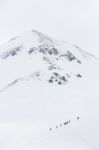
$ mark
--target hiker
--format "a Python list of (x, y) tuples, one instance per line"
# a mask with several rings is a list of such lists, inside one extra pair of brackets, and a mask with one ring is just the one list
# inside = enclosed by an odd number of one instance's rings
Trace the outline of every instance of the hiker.
[(78, 120), (81, 118), (77, 117), (77, 121)]
[(64, 125), (67, 125), (68, 124), (68, 120), (67, 122), (64, 122)]
[(58, 126), (55, 127), (58, 128)]
[(70, 119), (68, 122), (70, 123)]
[(52, 128), (50, 128), (50, 131), (52, 131)]

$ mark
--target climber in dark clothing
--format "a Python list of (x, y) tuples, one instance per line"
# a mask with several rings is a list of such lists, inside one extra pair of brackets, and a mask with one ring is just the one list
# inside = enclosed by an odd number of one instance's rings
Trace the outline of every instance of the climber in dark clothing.
[(77, 117), (77, 121), (78, 120), (81, 118)]
[(60, 124), (60, 127), (62, 127), (62, 124)]
[(52, 128), (50, 128), (50, 131), (52, 131)]
[(58, 126), (55, 127), (58, 128)]
[(67, 122), (64, 122), (64, 125), (67, 125), (68, 124), (68, 120)]

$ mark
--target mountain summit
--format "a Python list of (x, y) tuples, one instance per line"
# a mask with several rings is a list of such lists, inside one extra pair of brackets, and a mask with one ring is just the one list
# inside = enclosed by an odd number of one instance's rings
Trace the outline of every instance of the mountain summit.
[(48, 37), (42, 33), (41, 33), (34, 30), (31, 31), (26, 33), (21, 36), (16, 37), (11, 39), (9, 42), (4, 45), (0, 47), (0, 57), (1, 65), (0, 63), (1, 70), (0, 79), (1, 77), (1, 82), (0, 86), (1, 90), (7, 88), (7, 83), (9, 87), (10, 86), (15, 84), (19, 81), (23, 80), (23, 78), (34, 78), (34, 77), (38, 80), (42, 80), (48, 82), (52, 84), (54, 83), (60, 85), (67, 84), (71, 78), (77, 78), (79, 79), (83, 77), (83, 71), (84, 65), (88, 64), (90, 61), (95, 60), (95, 58), (89, 54), (85, 52), (78, 47), (74, 45), (70, 44), (66, 42), (60, 41), (55, 40)]

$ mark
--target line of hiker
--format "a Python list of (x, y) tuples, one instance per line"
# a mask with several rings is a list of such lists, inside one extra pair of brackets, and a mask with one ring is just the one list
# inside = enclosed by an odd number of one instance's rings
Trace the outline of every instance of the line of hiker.
[[(63, 124), (56, 125), (55, 129), (56, 127), (56, 129), (60, 127), (65, 126), (71, 123), (71, 121), (69, 119), (68, 121), (61, 123)], [(81, 118), (79, 117), (75, 118), (78, 120)], [(50, 131), (52, 131), (52, 128), (50, 128)]]

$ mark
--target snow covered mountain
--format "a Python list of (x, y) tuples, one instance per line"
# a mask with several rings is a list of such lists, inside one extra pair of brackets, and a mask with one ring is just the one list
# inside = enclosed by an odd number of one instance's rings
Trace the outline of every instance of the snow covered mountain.
[(43, 34), (37, 31), (32, 30), (20, 36), (13, 38), (9, 41), (0, 47), (0, 136), (0, 149), (5, 150), (33, 150), (31, 149), (40, 150), (55, 150), (53, 149), (62, 150), (99, 150), (98, 138), (99, 139), (99, 95), (98, 88), (99, 90), (99, 70), (98, 72), (99, 64), (99, 60), (92, 55), (80, 49), (78, 46), (67, 43), (69, 42), (60, 41), (50, 38)]

